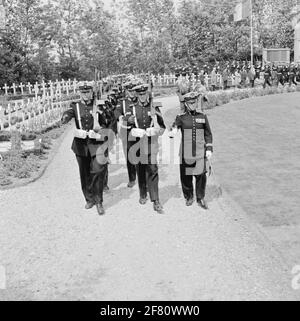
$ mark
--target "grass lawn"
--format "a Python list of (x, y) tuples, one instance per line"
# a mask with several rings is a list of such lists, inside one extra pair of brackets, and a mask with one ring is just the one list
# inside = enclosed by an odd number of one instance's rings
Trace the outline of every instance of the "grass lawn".
[(227, 191), (245, 210), (248, 214), (261, 224), (269, 235), (294, 262), (300, 263), (300, 125), (300, 92), (260, 97), (235, 102), (207, 111), (214, 136), (214, 169), (221, 184)]

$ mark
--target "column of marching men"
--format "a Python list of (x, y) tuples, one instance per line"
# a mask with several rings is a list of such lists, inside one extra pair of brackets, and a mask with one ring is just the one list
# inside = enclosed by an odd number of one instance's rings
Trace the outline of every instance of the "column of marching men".
[[(112, 82), (103, 81), (101, 88), (97, 88), (96, 82), (82, 82), (78, 84), (78, 90), (80, 94), (80, 101), (71, 103), (69, 109), (62, 115), (62, 124), (75, 119), (74, 139), (72, 145), (72, 149), (75, 154), (79, 169), (82, 192), (86, 202), (85, 209), (90, 209), (96, 206), (99, 216), (106, 213), (103, 205), (104, 197), (104, 192), (109, 190), (108, 183), (109, 179), (108, 166), (110, 162), (109, 155), (114, 146), (117, 135), (121, 139), (128, 172), (128, 188), (133, 188), (137, 180), (139, 192), (139, 205), (146, 206), (149, 197), (155, 212), (161, 214), (165, 212), (159, 198), (159, 169), (158, 165), (159, 137), (164, 134), (166, 127), (161, 111), (162, 104), (154, 101), (152, 92), (153, 84), (148, 77), (147, 82), (133, 77), (127, 79), (123, 77)], [(194, 203), (194, 193), (199, 206), (204, 209), (209, 209), (205, 197), (205, 193), (207, 177), (207, 161), (212, 157), (212, 134), (207, 117), (199, 106), (206, 95), (193, 89), (188, 89), (180, 98), (180, 109), (175, 121), (169, 128), (169, 136), (171, 140), (177, 132), (181, 130), (182, 136), (180, 150), (180, 162), (179, 175), (187, 207)], [(193, 182), (193, 176), (195, 180), (195, 189)]]
[[(195, 77), (209, 89), (213, 91), (217, 89), (228, 89), (229, 87), (244, 88), (248, 86), (253, 87), (256, 79), (263, 79), (263, 87), (270, 86), (276, 86), (288, 84), (289, 86), (293, 85), (297, 85), (297, 82), (300, 82), (300, 63), (262, 63), (261, 61), (257, 61), (252, 65), (247, 61), (242, 61), (232, 60), (234, 61), (229, 61), (201, 64), (195, 64), (187, 66), (175, 66), (174, 70), (176, 78), (181, 76), (188, 77)], [(207, 79), (211, 79), (208, 85)]]

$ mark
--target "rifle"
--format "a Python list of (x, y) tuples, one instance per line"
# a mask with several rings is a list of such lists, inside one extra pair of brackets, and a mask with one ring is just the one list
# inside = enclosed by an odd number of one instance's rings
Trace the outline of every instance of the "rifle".
[(157, 121), (157, 117), (155, 108), (153, 103), (154, 95), (153, 91), (152, 90), (152, 85), (151, 81), (150, 72), (148, 72), (148, 88), (150, 96), (150, 100), (151, 116), (153, 124), (155, 128), (160, 128), (160, 127)]
[(94, 87), (94, 93), (93, 110), (93, 118), (94, 122), (93, 127), (94, 132), (99, 133), (101, 127), (99, 124), (98, 118), (98, 114), (100, 114), (100, 111), (97, 106), (98, 94), (97, 76), (97, 67), (95, 70)]

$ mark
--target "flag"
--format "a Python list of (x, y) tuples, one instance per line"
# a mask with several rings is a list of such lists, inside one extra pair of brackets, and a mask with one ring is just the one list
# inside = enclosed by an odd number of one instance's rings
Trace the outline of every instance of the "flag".
[(3, 4), (3, 1), (0, 0), (0, 29), (4, 29), (5, 28), (5, 24), (6, 18), (5, 8)]
[(240, 21), (244, 19), (245, 19), (251, 15), (251, 0), (243, 0), (243, 1), (237, 4), (235, 8), (234, 16), (234, 20), (235, 22)]

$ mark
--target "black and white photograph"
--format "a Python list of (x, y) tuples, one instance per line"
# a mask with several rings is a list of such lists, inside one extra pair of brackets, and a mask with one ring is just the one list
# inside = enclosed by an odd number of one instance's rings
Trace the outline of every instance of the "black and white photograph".
[[(161, 317), (197, 317), (201, 315), (201, 301), (300, 301), (300, 0), (0, 0), (0, 301), (85, 301), (97, 302), (97, 316), (130, 319), (144, 316)], [(133, 302), (145, 303), (142, 308), (135, 307)]]

